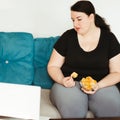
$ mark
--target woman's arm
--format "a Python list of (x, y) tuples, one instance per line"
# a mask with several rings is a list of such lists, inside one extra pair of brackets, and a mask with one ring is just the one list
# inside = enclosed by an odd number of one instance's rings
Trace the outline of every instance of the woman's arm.
[(58, 53), (54, 48), (53, 51), (51, 55), (50, 59), (48, 63), (47, 70), (48, 68), (48, 72), (52, 79), (61, 84), (62, 84), (62, 81), (61, 81), (64, 77), (61, 70), (61, 66), (63, 65), (64, 61), (65, 58)]
[(93, 94), (98, 90), (102, 88), (110, 86), (115, 85), (115, 84), (120, 82), (120, 54), (119, 54), (114, 57), (110, 59), (109, 63), (110, 73), (96, 84), (96, 86), (94, 86), (94, 91), (86, 91), (86, 90), (82, 88), (83, 91), (88, 94)]
[(98, 83), (99, 88), (103, 88), (108, 86), (115, 85), (115, 84), (120, 82), (120, 54), (119, 54), (114, 57), (110, 59), (109, 63), (110, 73), (100, 81)]
[(72, 77), (68, 76), (69, 77), (64, 77), (63, 72), (62, 74), (61, 68), (64, 62), (65, 58), (66, 57), (64, 57), (58, 53), (54, 48), (53, 51), (51, 55), (50, 59), (48, 63), (47, 70), (48, 68), (48, 72), (52, 79), (58, 83), (64, 85), (66, 87), (73, 87), (75, 84), (74, 79), (73, 81)]

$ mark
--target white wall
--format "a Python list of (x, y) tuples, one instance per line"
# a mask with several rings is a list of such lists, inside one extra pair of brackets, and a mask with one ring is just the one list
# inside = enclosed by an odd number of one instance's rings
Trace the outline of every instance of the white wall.
[[(60, 35), (66, 30), (72, 27), (72, 23), (70, 15), (70, 6), (78, 0), (0, 0), (0, 31), (21, 31), (30, 32), (36, 37), (40, 37), (55, 36)], [(112, 30), (120, 41), (120, 14), (117, 12), (120, 11), (120, 0), (91, 0), (95, 6), (96, 10), (97, 13), (104, 17), (111, 26)]]

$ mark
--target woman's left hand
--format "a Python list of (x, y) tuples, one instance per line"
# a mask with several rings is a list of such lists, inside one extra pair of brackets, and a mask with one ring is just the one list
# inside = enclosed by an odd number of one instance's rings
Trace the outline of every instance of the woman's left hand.
[(81, 88), (82, 91), (87, 94), (92, 94), (97, 93), (95, 92), (99, 90), (99, 87), (98, 82), (93, 88), (93, 89), (89, 91), (84, 89), (85, 88)]

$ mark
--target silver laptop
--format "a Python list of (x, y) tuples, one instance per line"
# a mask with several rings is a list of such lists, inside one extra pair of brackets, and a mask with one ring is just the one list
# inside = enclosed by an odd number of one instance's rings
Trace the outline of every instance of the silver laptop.
[(40, 102), (41, 92), (41, 88), (38, 86), (23, 85), (4, 83), (0, 83), (0, 116), (3, 116), (15, 118), (26, 119), (39, 120), (40, 118)]

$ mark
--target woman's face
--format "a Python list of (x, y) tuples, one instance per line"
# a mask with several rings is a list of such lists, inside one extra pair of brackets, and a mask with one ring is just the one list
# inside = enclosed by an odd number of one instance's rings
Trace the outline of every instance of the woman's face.
[(89, 31), (91, 24), (92, 19), (90, 18), (92, 18), (91, 15), (89, 16), (86, 14), (82, 12), (71, 11), (71, 20), (72, 18), (74, 28), (78, 34), (84, 35), (85, 34)]

